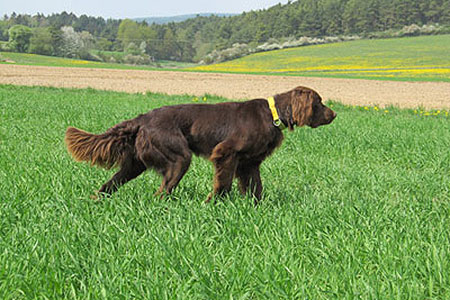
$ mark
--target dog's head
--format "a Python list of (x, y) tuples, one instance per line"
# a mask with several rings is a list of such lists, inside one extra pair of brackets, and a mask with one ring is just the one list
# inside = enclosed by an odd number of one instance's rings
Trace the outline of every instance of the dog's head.
[(319, 94), (310, 88), (302, 87), (297, 87), (289, 92), (290, 106), (287, 107), (290, 111), (290, 119), (288, 122), (289, 129), (292, 130), (294, 125), (299, 126), (304, 126), (306, 125), (315, 128), (319, 126), (328, 124), (332, 122), (336, 116), (336, 113), (322, 103), (322, 99)]

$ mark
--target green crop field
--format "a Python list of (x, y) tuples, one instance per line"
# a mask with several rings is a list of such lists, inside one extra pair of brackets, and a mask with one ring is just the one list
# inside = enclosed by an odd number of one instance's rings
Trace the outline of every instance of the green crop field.
[(30, 65), (41, 66), (64, 67), (100, 68), (113, 69), (122, 69), (145, 70), (168, 70), (176, 68), (182, 68), (191, 67), (195, 65), (191, 63), (182, 63), (170, 61), (159, 61), (154, 63), (154, 66), (137, 66), (115, 63), (107, 63), (84, 60), (39, 55), (35, 54), (31, 54), (7, 52), (0, 52), (0, 64), (7, 64)]
[(450, 35), (439, 35), (437, 36), (426, 36), (402, 38), (365, 40), (302, 47), (259, 53), (219, 64), (200, 66), (193, 69), (200, 71), (249, 73), (329, 77), (377, 79), (386, 80), (439, 81), (450, 82)]
[[(66, 151), (63, 139), (67, 126), (75, 126), (98, 134), (118, 122), (163, 105), (193, 102), (191, 97), (154, 94), (129, 94), (90, 90), (78, 90), (0, 85), (0, 299), (450, 299), (450, 119), (447, 111), (402, 110), (394, 108), (354, 107), (329, 102), (339, 115), (332, 124), (315, 129), (301, 128), (286, 133), (284, 143), (262, 166), (264, 193), (261, 205), (254, 207), (250, 198), (239, 195), (235, 186), (230, 196), (216, 204), (203, 204), (212, 187), (212, 167), (208, 161), (196, 158), (173, 195), (160, 201), (151, 195), (159, 188), (160, 178), (152, 171), (123, 186), (113, 197), (98, 203), (88, 198), (113, 172), (74, 162)], [(206, 95), (206, 101), (212, 103), (226, 100)]]

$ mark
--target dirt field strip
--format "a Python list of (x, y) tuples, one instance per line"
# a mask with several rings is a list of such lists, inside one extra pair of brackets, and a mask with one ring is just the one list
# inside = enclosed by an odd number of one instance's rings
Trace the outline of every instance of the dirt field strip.
[(200, 96), (206, 94), (217, 95), (232, 99), (248, 99), (260, 97), (266, 97), (289, 90), (297, 86), (301, 85), (313, 88), (326, 100), (330, 99), (353, 105), (377, 105), (382, 106), (393, 105), (401, 107), (417, 107), (446, 109), (450, 108), (450, 83), (442, 82), (405, 82), (347, 79), (278, 76), (202, 73), (167, 71), (150, 71), (74, 68), (11, 65), (2, 64), (0, 68), (0, 83), (33, 86), (47, 86), (71, 88), (85, 88), (89, 87), (97, 89), (119, 91), (134, 93), (139, 92), (154, 92), (172, 94), (187, 94)]

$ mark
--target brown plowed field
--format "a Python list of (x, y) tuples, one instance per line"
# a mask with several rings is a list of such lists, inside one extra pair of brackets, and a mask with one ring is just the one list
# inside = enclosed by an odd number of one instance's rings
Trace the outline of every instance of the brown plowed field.
[(325, 100), (332, 99), (348, 104), (363, 105), (395, 105), (401, 107), (450, 108), (450, 83), (440, 82), (405, 82), (345, 79), (250, 75), (230, 74), (196, 73), (191, 72), (122, 70), (75, 68), (48, 67), (10, 65), (2, 64), (0, 68), (0, 83), (7, 84), (80, 88), (91, 88), (135, 93), (148, 91), (171, 94), (180, 94), (201, 95), (208, 94), (217, 95), (233, 99), (249, 99), (259, 97), (265, 97), (286, 91), (300, 85), (311, 87), (319, 92)]

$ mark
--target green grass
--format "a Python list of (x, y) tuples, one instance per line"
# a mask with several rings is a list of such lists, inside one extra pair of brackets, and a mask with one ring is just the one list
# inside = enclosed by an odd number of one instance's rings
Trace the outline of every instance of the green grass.
[[(7, 52), (0, 52), (0, 64), (7, 64), (30, 65), (41, 66), (64, 67), (72, 67), (95, 68), (118, 69), (147, 70), (168, 70), (178, 68), (192, 67), (196, 64), (184, 63), (180, 63), (169, 61), (157, 61), (154, 66), (137, 66), (115, 63), (107, 63), (83, 60), (39, 55), (35, 54), (31, 54)], [(118, 55), (120, 53), (114, 52)]]
[[(88, 196), (114, 173), (74, 162), (65, 149), (63, 138), (66, 127), (72, 125), (98, 134), (120, 121), (163, 105), (192, 102), (192, 97), (114, 93), (101, 91), (19, 87), (0, 85), (0, 299), (450, 299), (450, 118), (442, 114), (431, 116), (415, 114), (413, 110), (388, 108), (388, 112), (331, 103), (339, 115), (333, 124), (315, 129), (299, 128), (287, 134), (283, 145), (262, 166), (264, 194), (261, 204), (255, 208), (251, 199), (239, 196), (235, 186), (229, 198), (215, 205), (202, 203), (212, 188), (212, 168), (209, 162), (197, 157), (171, 198), (160, 200), (152, 196), (159, 186), (160, 178), (151, 171), (124, 186), (112, 198), (96, 204)], [(208, 103), (225, 100), (208, 96)]]
[(364, 40), (302, 47), (259, 53), (216, 65), (200, 66), (193, 69), (200, 71), (266, 74), (329, 77), (374, 79), (389, 80), (434, 81), (443, 81), (450, 82), (450, 35), (440, 35), (436, 36), (426, 36), (403, 38)]

